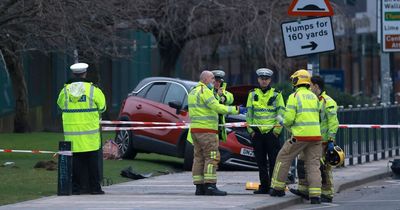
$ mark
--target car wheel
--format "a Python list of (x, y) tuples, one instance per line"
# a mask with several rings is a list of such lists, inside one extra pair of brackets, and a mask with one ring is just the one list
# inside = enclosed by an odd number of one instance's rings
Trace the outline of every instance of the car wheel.
[(183, 169), (186, 171), (190, 171), (192, 170), (193, 160), (193, 145), (189, 142), (186, 141), (185, 144), (184, 158)]
[(122, 158), (129, 159), (134, 159), (137, 154), (137, 151), (135, 150), (133, 145), (134, 135), (132, 131), (122, 130), (116, 133), (115, 141), (118, 146), (119, 150), (119, 154), (120, 154)]

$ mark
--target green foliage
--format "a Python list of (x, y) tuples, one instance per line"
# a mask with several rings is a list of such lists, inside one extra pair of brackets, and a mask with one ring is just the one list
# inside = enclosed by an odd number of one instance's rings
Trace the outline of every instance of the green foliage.
[[(8, 166), (0, 167), (0, 201), (0, 205), (3, 205), (38, 198), (45, 196), (55, 195), (57, 191), (57, 171), (48, 171), (44, 169), (36, 169), (32, 167), (39, 161), (50, 161), (48, 160), (58, 161), (49, 154), (13, 153), (0, 153), (0, 166), (7, 162), (14, 162), (14, 164)], [(182, 170), (183, 159), (154, 154), (138, 154), (135, 160), (104, 160), (104, 177), (112, 181), (114, 184), (132, 180), (120, 176), (120, 171), (130, 165), (137, 173), (153, 173), (153, 175), (159, 175), (165, 172), (172, 172)], [(16, 134), (12, 133), (4, 133), (0, 134), (0, 149), (40, 150), (57, 151), (59, 141), (63, 139), (62, 133), (43, 133)], [(103, 140), (114, 138), (113, 132), (103, 134)]]

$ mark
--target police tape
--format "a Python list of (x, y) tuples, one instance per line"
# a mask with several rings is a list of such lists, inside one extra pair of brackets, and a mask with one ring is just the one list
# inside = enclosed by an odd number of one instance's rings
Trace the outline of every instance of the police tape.
[(54, 156), (57, 155), (61, 155), (72, 156), (72, 152), (70, 151), (60, 151), (56, 152), (52, 151), (34, 150), (24, 150), (6, 149), (0, 149), (0, 152), (9, 153), (25, 153), (42, 154), (53, 154)]
[[(102, 129), (104, 131), (110, 131), (133, 130), (149, 130), (156, 129), (160, 130), (171, 129), (188, 129), (191, 124), (184, 122), (173, 123), (161, 122), (149, 122), (127, 121), (101, 121), (102, 124), (109, 124), (116, 125), (120, 124), (143, 125), (169, 125), (167, 126), (157, 126), (135, 127), (111, 127), (103, 126)], [(340, 124), (338, 128), (369, 128), (373, 129), (394, 128), (400, 128), (400, 125), (394, 125), (386, 124), (388, 125), (366, 124)], [(250, 125), (246, 122), (235, 122), (233, 123), (218, 124), (220, 126), (224, 126), (228, 128), (237, 127), (235, 128), (242, 127), (283, 127), (279, 125), (265, 124), (250, 124)]]
[(166, 125), (179, 126), (183, 126), (189, 124), (185, 122), (172, 123), (166, 122), (149, 122), (131, 121), (101, 121), (101, 124), (106, 124), (119, 125), (117, 124), (126, 125)]
[(374, 129), (391, 128), (400, 128), (400, 125), (388, 124), (384, 125), (368, 124), (341, 124), (340, 123), (339, 128), (370, 128)]

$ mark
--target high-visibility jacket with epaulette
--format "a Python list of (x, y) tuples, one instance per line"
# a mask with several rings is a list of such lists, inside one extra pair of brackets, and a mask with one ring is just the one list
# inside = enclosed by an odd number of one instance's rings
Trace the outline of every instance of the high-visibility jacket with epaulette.
[(188, 96), (188, 101), (190, 124), (190, 132), (195, 133), (213, 133), (217, 134), (218, 130), (218, 114), (238, 114), (238, 109), (234, 106), (227, 106), (220, 104), (216, 98), (211, 90), (203, 83), (199, 82), (190, 92)]
[(320, 111), (319, 100), (315, 94), (305, 87), (298, 87), (295, 92), (290, 95), (287, 101), (283, 124), (291, 130), (293, 136), (296, 140), (303, 141), (321, 141), (320, 121), (319, 116)]
[(331, 97), (327, 95), (325, 91), (323, 91), (319, 97), (321, 109), (320, 116), (321, 122), (320, 124), (321, 128), (322, 140), (325, 142), (329, 140), (335, 140), (335, 137), (339, 126), (339, 122), (337, 116), (337, 110), (338, 108), (336, 103)]
[(72, 141), (72, 152), (82, 152), (95, 151), (99, 149), (101, 140), (100, 133), (100, 114), (106, 110), (106, 104), (105, 97), (101, 90), (92, 84), (93, 83), (79, 81), (68, 84), (66, 84), (59, 94), (57, 103), (62, 112), (63, 128), (65, 141)]
[[(228, 91), (225, 90), (226, 86), (226, 83), (224, 83), (224, 86), (222, 92), (224, 99), (224, 101), (222, 98), (217, 92), (214, 88), (213, 91), (213, 92), (216, 98), (219, 102), (221, 104), (226, 105), (230, 105), (233, 103), (234, 99), (233, 94)], [(227, 137), (227, 134), (225, 126), (219, 126), (219, 136), (221, 141), (225, 142)], [(225, 115), (221, 114), (219, 114), (219, 124), (224, 125), (226, 121), (225, 120)]]
[[(265, 125), (266, 126), (257, 126), (258, 129), (262, 134), (267, 133), (272, 129), (275, 134), (281, 134), (282, 128), (277, 121), (276, 118), (278, 114), (283, 116), (285, 107), (282, 95), (281, 93), (273, 88), (270, 89), (264, 93), (260, 88), (256, 88), (249, 93), (246, 106), (248, 111), (246, 115), (246, 121), (248, 125)], [(252, 127), (248, 126), (247, 129), (249, 133), (255, 132)]]

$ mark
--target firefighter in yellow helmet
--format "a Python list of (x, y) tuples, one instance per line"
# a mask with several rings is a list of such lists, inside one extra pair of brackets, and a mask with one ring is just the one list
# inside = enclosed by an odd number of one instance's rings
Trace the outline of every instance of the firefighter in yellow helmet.
[(100, 181), (100, 175), (98, 160), (101, 139), (100, 134), (100, 114), (106, 110), (106, 103), (104, 94), (101, 90), (86, 79), (86, 72), (89, 65), (85, 63), (75, 63), (70, 68), (74, 77), (65, 84), (58, 97), (57, 103), (62, 112), (62, 116), (64, 136), (65, 141), (70, 141), (72, 146), (73, 159), (72, 180), (73, 187), (72, 194), (104, 194), (101, 188)]
[[(333, 178), (332, 171), (332, 167), (326, 157), (326, 154), (331, 154), (334, 150), (334, 143), (336, 134), (339, 126), (339, 122), (337, 116), (337, 104), (331, 97), (326, 94), (325, 88), (325, 84), (323, 78), (319, 76), (313, 76), (311, 79), (311, 89), (318, 97), (320, 102), (321, 108), (320, 116), (321, 122), (322, 146), (322, 158), (320, 170), (321, 170), (322, 183), (321, 200), (323, 202), (332, 202), (334, 193)], [(290, 189), (291, 192), (307, 199), (308, 197), (308, 185), (305, 174), (307, 173), (304, 167), (304, 154), (302, 153), (298, 157), (297, 168), (299, 180), (297, 191), (296, 189)]]
[(192, 139), (194, 148), (194, 157), (192, 169), (193, 182), (196, 186), (195, 195), (213, 195), (222, 196), (227, 195), (227, 193), (218, 189), (216, 185), (217, 177), (216, 172), (220, 158), (218, 132), (218, 114), (243, 114), (247, 111), (245, 107), (240, 107), (221, 105), (212, 92), (215, 80), (213, 73), (210, 71), (203, 71), (200, 75), (200, 81), (190, 92), (188, 96), (188, 101), (190, 124), (190, 135)]
[(295, 88), (295, 92), (290, 95), (287, 102), (284, 118), (278, 117), (280, 123), (291, 131), (291, 138), (286, 141), (278, 154), (272, 178), (272, 179), (270, 196), (285, 196), (286, 181), (289, 169), (292, 162), (299, 153), (303, 151), (305, 156), (305, 166), (307, 169), (307, 180), (309, 185), (308, 190), (311, 204), (320, 204), (321, 186), (321, 174), (319, 169), (320, 165), (321, 151), (321, 138), (319, 115), (319, 101), (316, 95), (309, 90), (310, 84), (310, 74), (305, 70), (302, 69), (295, 72), (291, 77), (292, 83)]
[(259, 172), (260, 185), (258, 190), (254, 191), (254, 194), (269, 194), (271, 183), (271, 179), (277, 155), (280, 149), (279, 136), (283, 128), (278, 124), (276, 117), (278, 114), (283, 115), (285, 106), (281, 92), (271, 87), (270, 83), (272, 79), (273, 71), (267, 68), (261, 68), (256, 71), (258, 78), (259, 87), (254, 89), (249, 93), (246, 106), (248, 110), (246, 117), (246, 122), (250, 125), (264, 125), (266, 126), (246, 127), (252, 138), (252, 143)]
[[(226, 105), (230, 105), (233, 103), (234, 99), (233, 94), (226, 90), (227, 84), (224, 80), (225, 72), (221, 70), (213, 70), (212, 72), (214, 76), (215, 80), (214, 86), (213, 88), (213, 92), (216, 98), (219, 102), (221, 104)], [(226, 141), (227, 135), (226, 130), (224, 126), (219, 126), (218, 129), (218, 134), (219, 140), (223, 141), (224, 142)], [(218, 117), (218, 121), (221, 125), (225, 124), (225, 115), (219, 113)]]

